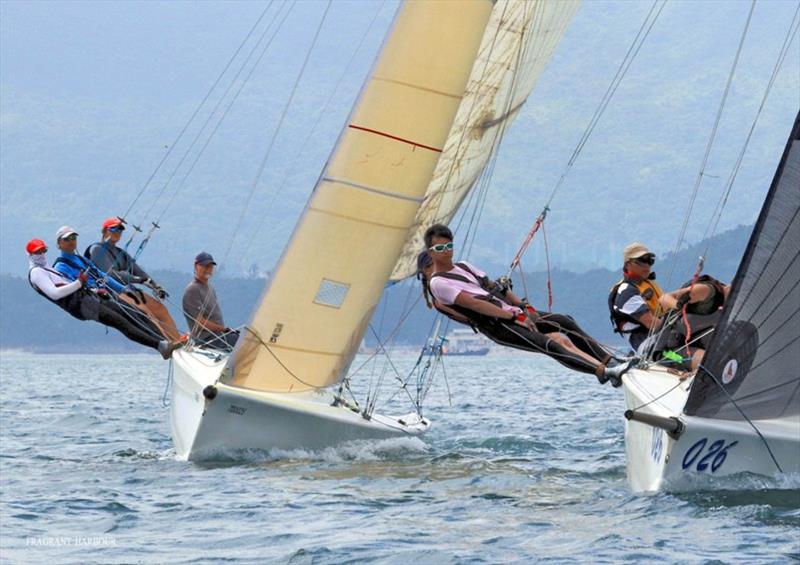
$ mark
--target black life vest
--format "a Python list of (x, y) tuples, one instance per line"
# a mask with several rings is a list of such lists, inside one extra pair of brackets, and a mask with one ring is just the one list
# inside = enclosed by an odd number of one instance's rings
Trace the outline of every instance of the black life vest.
[[(646, 329), (636, 318), (615, 308), (616, 298), (620, 287), (626, 283), (637, 288), (640, 294), (647, 305), (651, 313), (655, 316), (659, 315), (658, 299), (663, 295), (663, 291), (655, 280), (655, 273), (651, 273), (648, 279), (638, 281), (625, 277), (619, 281), (612, 287), (608, 296), (608, 306), (611, 322), (614, 332), (623, 335)], [(628, 330), (622, 329), (626, 323), (631, 323), (637, 326)]]
[[(487, 295), (476, 295), (473, 297), (479, 300), (484, 300), (498, 307), (502, 308), (502, 302), (492, 294), (489, 284), (489, 280), (487, 276), (480, 277), (465, 264), (459, 262), (454, 265), (468, 272), (477, 280), (480, 287), (489, 294)], [(497, 322), (496, 318), (482, 314), (456, 304), (446, 306), (467, 318), (472, 329), (483, 324)], [(474, 282), (463, 276), (455, 273), (447, 272), (439, 272), (431, 274), (431, 280), (435, 277), (440, 277), (452, 280), (455, 280), (469, 284), (474, 284)], [(449, 313), (436, 306), (438, 305), (434, 295), (434, 306), (442, 314), (455, 321), (463, 324), (463, 322), (455, 318)]]
[(80, 320), (87, 320), (82, 311), (82, 305), (83, 301), (88, 295), (87, 291), (82, 287), (76, 291), (58, 300), (53, 300), (45, 293), (35, 285), (31, 279), (31, 273), (34, 268), (40, 268), (48, 272), (56, 274), (61, 277), (63, 277), (62, 273), (46, 267), (33, 267), (28, 274), (28, 281), (31, 287), (39, 294), (51, 302), (55, 304), (67, 312), (74, 317)]

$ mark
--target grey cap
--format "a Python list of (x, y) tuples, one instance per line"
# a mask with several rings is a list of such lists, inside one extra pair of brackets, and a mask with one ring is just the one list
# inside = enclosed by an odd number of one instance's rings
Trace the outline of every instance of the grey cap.
[(73, 228), (69, 226), (65, 225), (58, 229), (56, 233), (56, 240), (59, 241), (65, 237), (73, 234), (75, 235), (79, 235), (77, 231)]

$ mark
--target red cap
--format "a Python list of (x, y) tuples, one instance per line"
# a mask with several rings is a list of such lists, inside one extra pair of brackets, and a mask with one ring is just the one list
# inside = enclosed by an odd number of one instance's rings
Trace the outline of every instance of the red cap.
[(33, 254), (43, 250), (47, 249), (45, 242), (39, 239), (33, 239), (28, 242), (26, 246), (26, 250), (28, 254)]
[(114, 227), (121, 226), (123, 223), (121, 219), (117, 217), (112, 217), (105, 220), (102, 225), (102, 229), (105, 230)]

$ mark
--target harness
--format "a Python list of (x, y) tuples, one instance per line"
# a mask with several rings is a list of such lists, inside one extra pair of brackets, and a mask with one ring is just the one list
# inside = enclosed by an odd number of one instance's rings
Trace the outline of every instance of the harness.
[[(619, 289), (625, 283), (635, 287), (639, 292), (653, 316), (657, 315), (659, 308), (658, 300), (663, 295), (663, 291), (655, 281), (655, 273), (651, 273), (650, 278), (639, 281), (635, 281), (626, 276), (622, 279), (612, 286), (608, 298), (608, 305), (611, 322), (614, 332), (623, 335), (632, 333), (644, 327), (637, 319), (632, 316), (617, 309), (615, 304)], [(631, 323), (636, 325), (637, 327), (627, 330), (623, 330), (625, 323)]]
[[(502, 307), (502, 303), (498, 298), (496, 293), (489, 286), (489, 278), (486, 276), (479, 276), (464, 263), (454, 263), (454, 265), (466, 271), (473, 276), (481, 288), (490, 294), (488, 295), (476, 295), (473, 297), (479, 300), (484, 300), (498, 307)], [(455, 304), (447, 306), (451, 309), (466, 317), (469, 321), (474, 330), (476, 326), (490, 322), (495, 322), (494, 318)], [(457, 281), (469, 284), (474, 284), (474, 282), (466, 277), (455, 273), (447, 272), (438, 272), (432, 274), (430, 278), (439, 277)], [(442, 314), (455, 321), (460, 322), (448, 313), (439, 308), (435, 308)], [(437, 303), (434, 299), (434, 307)]]
[(58, 300), (53, 300), (45, 293), (34, 284), (31, 278), (31, 274), (34, 268), (39, 268), (63, 278), (63, 274), (55, 270), (45, 267), (32, 267), (28, 273), (28, 281), (31, 287), (39, 294), (49, 301), (68, 312), (72, 316), (81, 320), (86, 319), (81, 310), (81, 304), (87, 293), (84, 287), (79, 288), (78, 290)]

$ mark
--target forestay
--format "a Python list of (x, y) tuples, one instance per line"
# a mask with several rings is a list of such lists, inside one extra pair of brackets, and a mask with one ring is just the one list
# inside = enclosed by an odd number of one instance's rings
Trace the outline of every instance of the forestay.
[(423, 232), (434, 223), (449, 223), (464, 199), (480, 176), (506, 128), (514, 119), (535, 85), (538, 78), (579, 6), (579, 0), (531, 0), (527, 1), (500, 1), (496, 3), (454, 123), (425, 195), (425, 199), (415, 217), (413, 227), (391, 275), (391, 280), (400, 280), (413, 274), (416, 268), (416, 255), (423, 246)]
[(390, 32), (350, 117), (283, 254), (266, 291), (227, 366), (225, 380), (241, 387), (278, 392), (296, 392), (329, 385), (341, 379), (352, 361), (419, 208), (451, 129), (492, 10), (492, 1), (429, 2), (411, 0), (401, 5)]
[(738, 271), (720, 323), (704, 360), (703, 365), (693, 386), (684, 411), (688, 415), (729, 420), (755, 419), (800, 418), (800, 246), (800, 114), (798, 114), (788, 142)]

